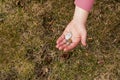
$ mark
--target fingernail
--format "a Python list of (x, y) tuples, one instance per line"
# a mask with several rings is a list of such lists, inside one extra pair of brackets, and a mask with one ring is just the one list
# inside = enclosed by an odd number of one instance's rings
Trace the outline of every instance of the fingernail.
[(62, 50), (62, 47), (60, 47), (59, 50)]
[(60, 41), (55, 42), (58, 44), (59, 42)]
[(83, 44), (83, 46), (86, 46), (86, 44)]
[(81, 43), (83, 44), (81, 45), (86, 46), (86, 43), (84, 42)]
[(68, 50), (64, 49), (64, 53), (65, 52)]
[(85, 46), (88, 44), (84, 43), (84, 47)]
[(56, 45), (56, 48), (58, 48), (58, 45)]

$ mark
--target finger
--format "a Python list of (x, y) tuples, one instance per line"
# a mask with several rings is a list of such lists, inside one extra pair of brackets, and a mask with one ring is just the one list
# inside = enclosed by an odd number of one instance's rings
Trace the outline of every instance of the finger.
[(65, 49), (68, 45), (69, 44), (65, 44), (61, 46), (60, 45), (59, 50), (64, 50), (64, 47)]
[(57, 39), (57, 42), (55, 43), (59, 44), (65, 37), (66, 36), (62, 35)]
[(64, 38), (58, 45), (57, 43), (58, 48), (65, 44), (66, 42), (66, 40)]
[(69, 31), (64, 30), (62, 35), (58, 38), (56, 43), (59, 44), (64, 38), (65, 40), (65, 35), (63, 34), (65, 34)]
[(65, 52), (69, 51), (76, 47), (79, 42), (74, 42), (76, 43), (71, 43), (70, 45), (65, 48), (64, 49)]
[(83, 46), (86, 46), (86, 35), (87, 34), (81, 36), (81, 42)]
[(66, 43), (66, 39), (64, 39), (58, 44), (57, 44), (59, 47), (65, 44)]

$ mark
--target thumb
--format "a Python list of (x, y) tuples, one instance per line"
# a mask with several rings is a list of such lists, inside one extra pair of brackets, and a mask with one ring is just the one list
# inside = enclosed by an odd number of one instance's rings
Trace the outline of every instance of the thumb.
[(83, 35), (81, 35), (81, 42), (83, 46), (86, 46), (86, 36), (88, 35), (85, 34)]

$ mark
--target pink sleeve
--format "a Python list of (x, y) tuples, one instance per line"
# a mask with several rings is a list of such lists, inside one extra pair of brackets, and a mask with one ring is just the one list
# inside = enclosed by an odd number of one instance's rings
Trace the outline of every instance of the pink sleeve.
[(93, 5), (94, 1), (95, 0), (75, 0), (75, 5), (87, 11), (90, 11)]

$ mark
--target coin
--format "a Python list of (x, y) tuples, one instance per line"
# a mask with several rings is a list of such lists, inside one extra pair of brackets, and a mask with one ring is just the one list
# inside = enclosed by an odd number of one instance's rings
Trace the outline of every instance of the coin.
[(65, 35), (65, 39), (68, 40), (72, 37), (72, 33), (70, 32), (69, 32)]

